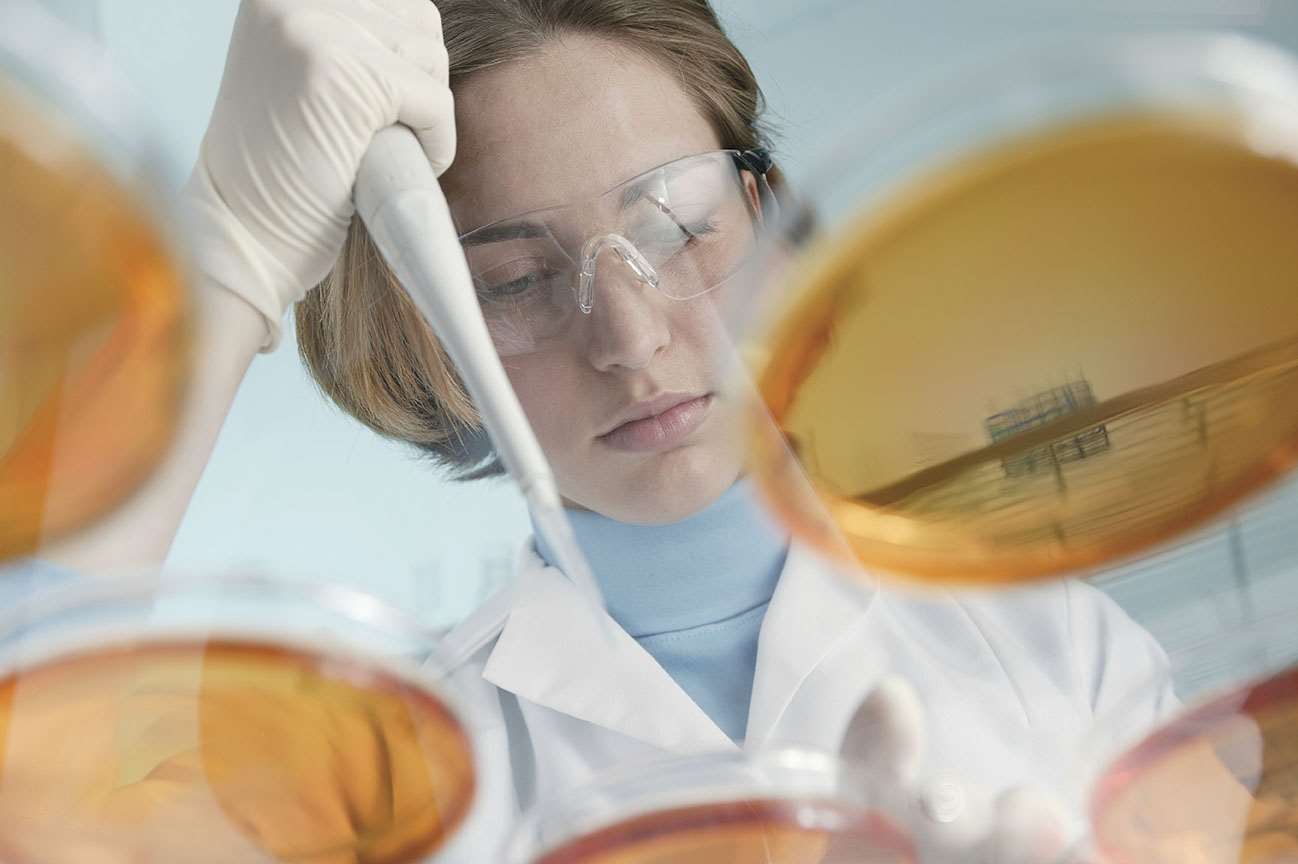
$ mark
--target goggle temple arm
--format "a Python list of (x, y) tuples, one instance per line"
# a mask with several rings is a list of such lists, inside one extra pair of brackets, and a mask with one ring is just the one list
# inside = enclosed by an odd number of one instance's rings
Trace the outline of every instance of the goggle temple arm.
[(757, 148), (735, 152), (733, 157), (737, 168), (741, 171), (746, 171), (754, 175), (757, 183), (762, 222), (768, 225), (778, 224), (780, 207), (766, 176), (773, 166), (773, 160), (768, 150)]

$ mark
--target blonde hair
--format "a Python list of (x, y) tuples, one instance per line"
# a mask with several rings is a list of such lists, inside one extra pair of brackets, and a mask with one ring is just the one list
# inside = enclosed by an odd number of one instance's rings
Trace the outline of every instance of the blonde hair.
[[(295, 318), (300, 355), (316, 383), (341, 408), (381, 435), (413, 444), (465, 480), (500, 472), (467, 394), (448, 357), (382, 260), (360, 220), (353, 219), (342, 253), (330, 275), (297, 306)], [(528, 56), (550, 39), (572, 32), (600, 36), (636, 50), (669, 69), (714, 128), (723, 148), (742, 150), (766, 147), (768, 136), (762, 118), (765, 103), (750, 66), (725, 33), (707, 0), (437, 0), (448, 54), (451, 88), (476, 72)]]

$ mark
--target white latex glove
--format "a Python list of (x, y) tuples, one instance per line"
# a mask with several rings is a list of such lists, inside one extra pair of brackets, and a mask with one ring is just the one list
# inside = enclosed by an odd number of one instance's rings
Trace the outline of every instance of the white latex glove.
[(353, 212), (352, 187), (360, 160), (376, 131), (400, 121), (414, 130), (437, 174), (451, 163), (455, 149), (453, 106), (439, 15), (431, 0), (243, 0), (237, 16), (219, 94), (187, 192), (196, 263), (202, 275), (248, 302), (266, 318), (265, 351), (277, 345), (284, 311), (325, 277), (340, 253)]
[(968, 784), (922, 782), (919, 774), (925, 751), (924, 712), (914, 689), (902, 678), (887, 678), (880, 682), (857, 709), (844, 737), (840, 755), (864, 769), (871, 797), (912, 838), (920, 864), (1083, 864), (1087, 859), (1078, 842), (1079, 830), (1050, 793), (1032, 786), (1016, 787), (993, 797)]

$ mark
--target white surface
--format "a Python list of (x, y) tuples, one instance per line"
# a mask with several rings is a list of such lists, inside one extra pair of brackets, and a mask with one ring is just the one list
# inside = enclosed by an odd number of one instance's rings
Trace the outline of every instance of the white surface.
[[(303, 372), (290, 338), (275, 355), (258, 357), (241, 391), (173, 550), (171, 563), (178, 567), (212, 569), (243, 562), (360, 585), (439, 621), (460, 617), (507, 571), (518, 539), (529, 529), (519, 497), (504, 482), (450, 486), (403, 447), (381, 440), (323, 402)], [(1017, 0), (890, 2), (871, 0), (719, 0), (718, 8), (766, 89), (780, 136), (777, 156), (796, 181), (862, 102), (955, 57), (1033, 33), (1071, 29), (1131, 29), (1155, 26), (1233, 26), (1255, 32), (1292, 49), (1298, 48), (1298, 4), (1282, 0)], [(235, 0), (99, 0), (63, 3), (77, 19), (98, 27), (106, 45), (151, 111), (172, 160), (168, 177), (177, 184), (192, 164), (217, 89), (235, 8)], [(1220, 569), (1217, 548), (1208, 542), (1204, 557), (1184, 561), (1191, 581), (1235, 578)], [(1271, 573), (1295, 566), (1298, 550), (1263, 545), (1257, 554)], [(1139, 618), (1161, 602), (1156, 592), (1117, 592)], [(1278, 536), (1293, 537), (1298, 504), (1293, 498), (1270, 516), (1282, 526)]]

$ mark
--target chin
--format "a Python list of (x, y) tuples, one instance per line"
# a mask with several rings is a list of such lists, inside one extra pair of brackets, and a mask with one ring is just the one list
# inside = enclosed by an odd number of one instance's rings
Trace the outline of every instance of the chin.
[(591, 507), (612, 519), (633, 524), (668, 524), (686, 519), (706, 508), (720, 497), (740, 476), (743, 467), (730, 446), (719, 452), (713, 447), (697, 446), (683, 448), (663, 454), (621, 481), (607, 496), (609, 507)]

